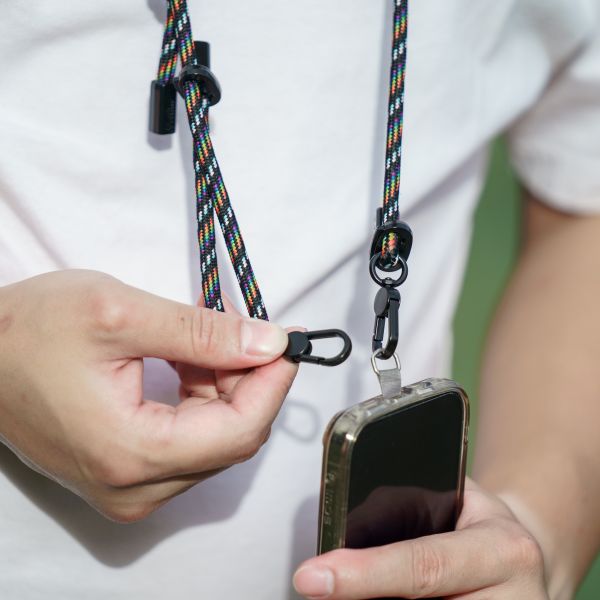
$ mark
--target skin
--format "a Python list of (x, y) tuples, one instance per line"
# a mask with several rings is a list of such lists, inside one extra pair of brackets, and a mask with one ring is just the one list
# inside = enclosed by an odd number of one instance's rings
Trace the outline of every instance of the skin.
[[(142, 519), (170, 499), (217, 472), (253, 456), (268, 437), (270, 429), (297, 371), (297, 366), (280, 357), (287, 345), (287, 333), (276, 325), (244, 318), (230, 311), (226, 314), (173, 302), (132, 288), (109, 276), (91, 271), (65, 271), (47, 274), (0, 289), (0, 437), (26, 464), (75, 492), (104, 515), (121, 523)], [(181, 376), (180, 402), (175, 408), (142, 397), (143, 357), (168, 359)]]
[(600, 540), (600, 514), (596, 500), (600, 495), (600, 379), (597, 372), (600, 361), (600, 217), (572, 216), (555, 211), (528, 197), (523, 240), (518, 263), (491, 328), (483, 365), (478, 438), (474, 475), (480, 486), (469, 480), (463, 510), (456, 532), (365, 550), (338, 550), (305, 562), (297, 571), (293, 583), (304, 597), (349, 600), (389, 597), (418, 598), (440, 597), (464, 600), (570, 599), (597, 552)]

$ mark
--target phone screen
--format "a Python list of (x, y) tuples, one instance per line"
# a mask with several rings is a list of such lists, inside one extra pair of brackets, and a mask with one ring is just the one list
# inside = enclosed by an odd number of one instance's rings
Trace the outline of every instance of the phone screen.
[(461, 456), (463, 440), (464, 406), (461, 397), (454, 391), (411, 405), (366, 426), (359, 435), (352, 452), (346, 537), (346, 548), (363, 548), (383, 545), (414, 538), (454, 530), (458, 516), (457, 491), (461, 485)]

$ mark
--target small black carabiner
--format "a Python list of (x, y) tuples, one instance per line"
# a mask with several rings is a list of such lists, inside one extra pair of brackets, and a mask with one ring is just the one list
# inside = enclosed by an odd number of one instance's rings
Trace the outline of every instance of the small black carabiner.
[[(333, 367), (341, 364), (347, 360), (351, 353), (352, 347), (352, 343), (350, 337), (343, 331), (335, 329), (310, 332), (292, 332), (288, 334), (289, 343), (284, 355), (291, 360), (299, 363), (301, 362)], [(341, 351), (335, 356), (329, 358), (312, 355), (312, 345), (311, 340), (324, 339), (330, 339), (332, 338), (338, 338), (344, 341), (344, 345)]]
[[(372, 347), (373, 352), (379, 351), (377, 357), (386, 360), (391, 358), (394, 354), (398, 345), (399, 335), (399, 311), (401, 298), (399, 293), (396, 289), (389, 287), (384, 287), (377, 294), (374, 302), (375, 320)], [(383, 340), (385, 329), (386, 321), (388, 326), (388, 338), (385, 347), (383, 347)]]

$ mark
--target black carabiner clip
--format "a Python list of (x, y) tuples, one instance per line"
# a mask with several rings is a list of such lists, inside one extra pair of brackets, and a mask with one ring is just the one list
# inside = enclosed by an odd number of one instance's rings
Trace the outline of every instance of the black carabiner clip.
[[(284, 355), (294, 362), (300, 362), (333, 367), (341, 364), (347, 360), (351, 353), (352, 347), (352, 343), (350, 337), (343, 331), (335, 329), (310, 332), (292, 332), (288, 334), (289, 343)], [(312, 355), (312, 345), (311, 340), (324, 339), (330, 339), (332, 338), (338, 338), (344, 341), (344, 345), (340, 353), (335, 356), (329, 358)]]
[[(391, 358), (394, 354), (397, 348), (399, 337), (399, 311), (401, 299), (398, 291), (393, 288), (385, 287), (380, 290), (376, 296), (374, 304), (375, 316), (376, 314), (372, 346), (373, 352), (378, 352), (378, 358), (386, 360)], [(386, 323), (387, 322), (388, 328), (388, 339), (384, 348), (383, 341)]]

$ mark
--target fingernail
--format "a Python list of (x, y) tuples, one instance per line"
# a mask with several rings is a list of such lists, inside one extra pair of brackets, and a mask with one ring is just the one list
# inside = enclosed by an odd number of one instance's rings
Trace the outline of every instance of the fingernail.
[(296, 591), (311, 600), (318, 600), (327, 598), (334, 592), (334, 576), (332, 571), (326, 568), (308, 567), (302, 567), (296, 573), (294, 577), (293, 582)]
[(259, 319), (250, 319), (243, 320), (241, 332), (241, 348), (244, 353), (255, 356), (275, 357), (282, 354), (286, 349), (288, 342), (287, 335), (283, 329), (278, 326)]

